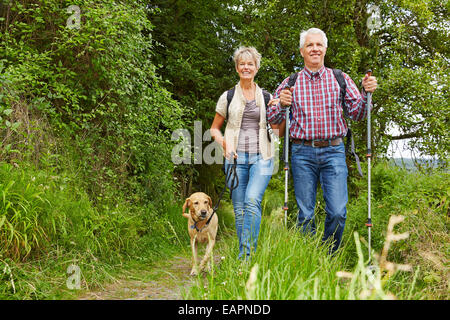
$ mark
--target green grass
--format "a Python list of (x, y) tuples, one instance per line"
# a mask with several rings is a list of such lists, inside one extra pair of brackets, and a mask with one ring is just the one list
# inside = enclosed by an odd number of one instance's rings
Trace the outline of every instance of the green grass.
[[(311, 239), (301, 236), (294, 230), (285, 230), (283, 226), (273, 225), (269, 222), (263, 222), (259, 242), (260, 246), (250, 262), (242, 262), (236, 259), (238, 250), (235, 236), (227, 238), (227, 245), (220, 254), (224, 258), (213, 274), (207, 277), (205, 282), (200, 276), (197, 284), (185, 298), (192, 299), (201, 299), (206, 296), (210, 299), (281, 299), (328, 298), (336, 295), (334, 283), (338, 279), (323, 270), (338, 270), (338, 266), (326, 257), (326, 246), (320, 246), (319, 238)], [(253, 289), (249, 290), (246, 286), (254, 265), (259, 267), (256, 276), (257, 280)], [(323, 289), (317, 291), (318, 286)]]
[[(448, 247), (448, 212), (449, 198), (448, 173), (436, 172), (431, 175), (412, 173), (380, 163), (373, 170), (372, 215), (373, 219), (372, 238), (373, 253), (381, 254), (386, 240), (388, 222), (391, 216), (400, 215), (406, 219), (394, 227), (393, 234), (410, 233), (407, 239), (391, 242), (386, 259), (396, 265), (410, 265), (413, 271), (399, 271), (389, 274), (384, 264), (372, 278), (366, 273), (368, 265), (367, 234), (367, 195), (366, 178), (353, 181), (348, 210), (348, 217), (342, 245), (339, 254), (332, 258), (327, 254), (327, 248), (321, 241), (325, 216), (322, 202), (316, 207), (318, 232), (315, 236), (305, 236), (294, 229), (296, 205), (290, 207), (288, 228), (283, 226), (284, 216), (279, 207), (282, 203), (281, 183), (273, 178), (262, 202), (263, 216), (257, 251), (247, 263), (237, 260), (237, 239), (234, 234), (224, 237), (221, 251), (216, 253), (223, 257), (213, 272), (205, 277), (198, 277), (197, 282), (184, 296), (188, 299), (323, 299), (327, 300), (358, 299), (448, 299)], [(377, 267), (377, 259), (372, 257), (373, 264)], [(323, 202), (319, 192), (318, 200)]]
[(119, 198), (105, 202), (94, 202), (77, 182), (75, 177), (47, 170), (40, 170), (30, 167), (0, 163), (0, 273), (0, 299), (54, 299), (75, 297), (77, 292), (68, 288), (66, 282), (71, 275), (67, 273), (69, 265), (79, 266), (81, 273), (81, 289), (99, 288), (103, 284), (113, 280), (129, 265), (135, 264), (150, 265), (156, 260), (166, 258), (172, 254), (180, 242), (188, 241), (184, 231), (186, 221), (181, 218), (181, 204), (169, 201), (162, 204), (164, 211), (149, 203), (145, 205), (137, 205)]
[[(390, 299), (393, 295), (389, 290), (392, 286), (393, 280), (387, 278), (381, 273), (375, 282), (379, 284), (374, 290), (370, 290), (370, 279), (366, 272), (368, 265), (362, 252), (362, 248), (357, 231), (351, 240), (355, 242), (357, 248), (356, 257), (359, 263), (345, 274), (353, 273), (353, 278), (349, 280), (339, 275), (348, 263), (342, 253), (332, 257), (327, 254), (329, 247), (321, 242), (321, 235), (307, 236), (300, 233), (294, 228), (287, 229), (281, 224), (274, 222), (274, 217), (266, 217), (262, 224), (258, 250), (249, 262), (239, 261), (236, 257), (238, 251), (237, 242), (234, 236), (228, 236), (223, 239), (226, 243), (219, 254), (222, 258), (214, 271), (205, 277), (199, 276), (196, 284), (185, 295), (185, 299), (238, 300), (246, 299), (281, 300), (319, 300)], [(415, 283), (404, 283), (403, 288), (410, 297), (415, 287)]]
[[(280, 208), (283, 201), (283, 185), (278, 176), (273, 178), (262, 202), (263, 216), (257, 251), (249, 264), (237, 260), (238, 249), (234, 226), (234, 215), (228, 198), (222, 200), (218, 213), (219, 219), (218, 243), (215, 254), (220, 258), (212, 273), (197, 277), (197, 283), (183, 294), (188, 299), (384, 299), (394, 296), (399, 299), (448, 299), (449, 223), (448, 213), (450, 193), (448, 185), (448, 173), (438, 172), (426, 175), (418, 172), (411, 173), (380, 163), (373, 168), (372, 214), (374, 223), (372, 244), (375, 252), (380, 253), (384, 246), (389, 218), (394, 215), (402, 215), (406, 219), (394, 228), (394, 234), (409, 233), (408, 239), (392, 243), (386, 259), (396, 264), (412, 265), (412, 272), (399, 271), (388, 277), (385, 270), (377, 278), (380, 290), (369, 291), (368, 277), (365, 273), (368, 256), (366, 244), (367, 193), (365, 179), (352, 179), (348, 209), (348, 217), (343, 239), (342, 249), (336, 257), (330, 258), (327, 253), (327, 247), (321, 243), (325, 216), (320, 191), (318, 196), (317, 217), (318, 234), (313, 237), (302, 235), (294, 228), (296, 207), (291, 189), (288, 228), (283, 225), (284, 215)], [(82, 292), (99, 289), (121, 277), (126, 271), (149, 267), (180, 252), (190, 257), (189, 239), (186, 229), (186, 219), (181, 216), (182, 198), (179, 203), (168, 200), (160, 203), (134, 204), (119, 197), (103, 197), (109, 201), (94, 201), (72, 175), (24, 166), (19, 167), (0, 163), (0, 240), (0, 299), (75, 299)], [(67, 288), (68, 267), (73, 264), (81, 269), (81, 291)], [(353, 275), (352, 280), (339, 276), (341, 270)]]

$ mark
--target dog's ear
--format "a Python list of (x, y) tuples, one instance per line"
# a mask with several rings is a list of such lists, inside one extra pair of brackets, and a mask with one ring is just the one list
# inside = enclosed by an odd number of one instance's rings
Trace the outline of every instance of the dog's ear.
[(183, 204), (183, 209), (182, 213), (183, 217), (189, 218), (190, 216), (189, 214), (185, 213), (186, 208), (191, 205), (191, 201), (190, 198), (187, 198), (185, 201), (184, 206)]
[(208, 196), (207, 196), (209, 203), (210, 208), (212, 208), (213, 205), (212, 202), (211, 198)]

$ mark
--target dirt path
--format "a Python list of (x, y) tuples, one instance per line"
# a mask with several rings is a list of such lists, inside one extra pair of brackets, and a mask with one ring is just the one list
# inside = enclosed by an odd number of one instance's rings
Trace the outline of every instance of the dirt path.
[[(146, 270), (132, 271), (124, 271), (123, 276), (112, 283), (106, 285), (99, 290), (87, 292), (80, 295), (77, 299), (82, 300), (181, 300), (185, 299), (183, 295), (188, 291), (190, 286), (194, 284), (198, 278), (189, 276), (192, 266), (190, 248), (183, 253), (179, 253), (164, 261), (160, 261)], [(214, 259), (214, 264), (217, 268), (221, 261), (221, 254), (224, 238), (215, 245), (213, 253)], [(198, 251), (199, 258), (203, 257), (205, 250), (205, 245), (200, 245)], [(203, 277), (208, 276), (204, 272)]]
[(160, 262), (149, 270), (145, 271), (134, 271), (110, 284), (106, 285), (103, 289), (96, 291), (92, 291), (82, 295), (77, 299), (84, 300), (145, 300), (149, 299), (156, 300), (178, 300), (183, 299), (182, 293), (188, 289), (190, 285), (195, 282), (195, 278), (189, 277), (191, 260), (190, 257), (180, 256), (174, 256), (168, 260)]
[[(105, 285), (103, 288), (79, 294), (77, 299), (82, 300), (183, 300), (190, 287), (195, 284), (198, 278), (189, 276), (192, 266), (191, 248), (188, 246), (170, 258), (162, 260), (144, 270), (124, 270), (121, 276), (117, 277), (117, 280), (112, 283)], [(224, 251), (231, 241), (235, 241), (234, 232), (219, 234), (213, 252), (214, 262), (215, 268), (219, 267), (221, 260), (221, 256), (225, 254)], [(198, 247), (198, 256), (201, 259), (205, 253), (206, 245), (202, 244)], [(202, 273), (203, 277), (207, 277), (207, 273)]]

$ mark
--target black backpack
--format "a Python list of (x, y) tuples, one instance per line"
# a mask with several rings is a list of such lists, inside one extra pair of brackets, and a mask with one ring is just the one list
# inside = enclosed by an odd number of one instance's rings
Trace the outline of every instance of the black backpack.
[[(226, 116), (226, 120), (228, 120), (228, 112), (229, 106), (231, 102), (235, 92), (235, 86), (227, 91), (227, 103)], [(269, 100), (270, 102), (270, 93), (267, 91), (263, 89), (262, 88), (262, 93), (263, 93), (266, 110), (267, 111)], [(271, 139), (272, 129), (269, 123), (267, 121), (267, 133), (269, 142), (271, 142)]]
[[(343, 75), (341, 69), (332, 69), (334, 75), (340, 87), (340, 97), (339, 99), (344, 112), (344, 116), (348, 118), (348, 112), (347, 107), (345, 103), (346, 87), (346, 83)], [(349, 140), (350, 138), (350, 147), (351, 153), (355, 158), (357, 164), (357, 168), (360, 176), (363, 176), (358, 155), (356, 154), (354, 146), (354, 142), (351, 130), (347, 125), (348, 129), (347, 136), (347, 141), (345, 149), (348, 155)], [(290, 75), (288, 82), (289, 87), (294, 87), (295, 83), (298, 76), (298, 72)]]

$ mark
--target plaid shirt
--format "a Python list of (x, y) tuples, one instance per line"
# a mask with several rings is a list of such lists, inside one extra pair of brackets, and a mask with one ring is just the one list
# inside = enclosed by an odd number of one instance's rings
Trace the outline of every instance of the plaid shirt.
[[(293, 100), (291, 108), (292, 119), (290, 125), (290, 137), (295, 139), (316, 140), (323, 140), (332, 139), (345, 136), (347, 133), (347, 126), (344, 120), (343, 111), (339, 101), (340, 91), (339, 85), (331, 69), (323, 66), (317, 73), (313, 73), (306, 68), (300, 71), (294, 86), (293, 96)], [(354, 82), (347, 74), (343, 73), (344, 78), (346, 82), (346, 92), (344, 100), (347, 106), (349, 118), (356, 121), (363, 120), (367, 114), (367, 105), (366, 94), (364, 90), (360, 93)], [(280, 102), (268, 110), (267, 118), (270, 123), (281, 123), (285, 118), (285, 111), (282, 110)], [(287, 85), (289, 78), (286, 78), (277, 89), (273, 98), (279, 98), (281, 90)]]

